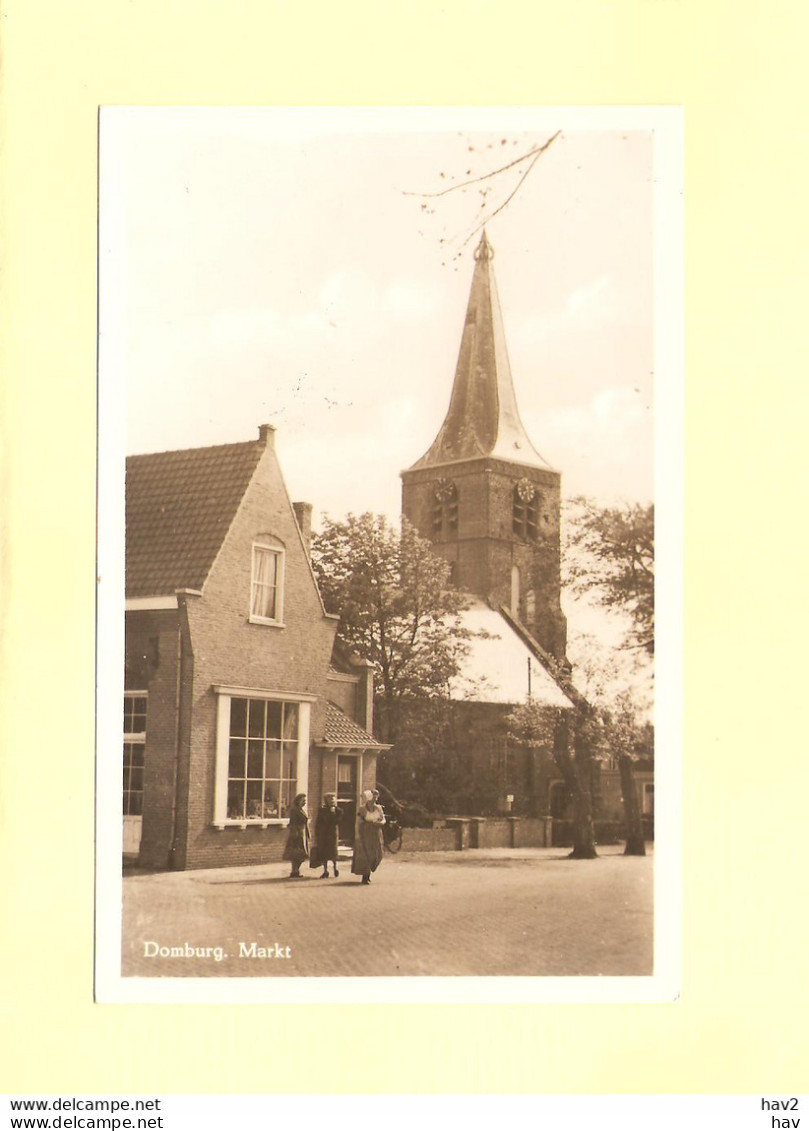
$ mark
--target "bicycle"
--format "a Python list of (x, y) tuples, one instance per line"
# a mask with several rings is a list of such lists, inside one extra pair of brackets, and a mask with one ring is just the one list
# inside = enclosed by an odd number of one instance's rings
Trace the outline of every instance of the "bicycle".
[(402, 845), (402, 827), (398, 820), (394, 817), (389, 817), (382, 829), (384, 847), (392, 854), (398, 853)]

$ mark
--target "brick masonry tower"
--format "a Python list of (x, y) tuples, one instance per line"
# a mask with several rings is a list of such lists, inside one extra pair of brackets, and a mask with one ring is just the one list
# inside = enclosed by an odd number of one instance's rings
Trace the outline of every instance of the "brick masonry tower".
[(484, 232), (474, 255), (475, 267), (449, 409), (437, 437), (425, 455), (403, 473), (403, 514), (451, 565), (453, 583), (497, 607), (503, 606), (525, 625), (542, 647), (560, 660), (566, 659), (566, 621), (560, 606), (560, 477), (534, 448), (519, 418), (492, 266), (493, 251)]

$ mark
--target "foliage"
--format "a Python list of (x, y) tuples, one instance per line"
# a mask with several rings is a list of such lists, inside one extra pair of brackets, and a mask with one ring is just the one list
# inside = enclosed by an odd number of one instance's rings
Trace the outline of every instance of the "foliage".
[(593, 650), (581, 669), (587, 696), (589, 743), (602, 759), (608, 759), (619, 769), (626, 827), (625, 855), (645, 855), (645, 844), (641, 813), (633, 770), (634, 764), (639, 758), (653, 756), (654, 741), (652, 726), (643, 720), (646, 706), (639, 691), (641, 686), (637, 680), (622, 680), (622, 673), (614, 658), (606, 659)]
[(376, 688), (380, 694), (380, 724), (384, 741), (396, 740), (402, 700), (446, 696), (451, 679), (458, 674), (468, 650), (469, 631), (462, 626), (460, 614), (467, 607), (463, 596), (449, 585), (449, 566), (404, 518), (400, 528), (394, 527), (384, 516), (367, 513), (357, 516), (350, 514), (342, 521), (325, 519), (322, 531), (313, 539), (312, 561), (327, 610), (339, 614), (338, 638), (345, 646), (374, 664)]
[(590, 859), (597, 857), (592, 802), (592, 785), (596, 748), (590, 740), (591, 708), (560, 671), (558, 677), (574, 706), (572, 711), (550, 709), (530, 699), (513, 710), (509, 718), (509, 737), (521, 745), (549, 747), (573, 802), (573, 850), (570, 855), (575, 858)]
[(514, 708), (507, 718), (508, 730), (508, 737), (517, 744), (532, 747), (552, 749), (559, 720), (559, 709), (542, 704), (533, 699), (529, 699)]
[(573, 642), (572, 650), (582, 653), (575, 663), (577, 685), (587, 700), (591, 740), (602, 757), (616, 763), (621, 756), (630, 757), (633, 761), (652, 756), (653, 742), (651, 725), (646, 721), (650, 705), (651, 662), (647, 656), (639, 657), (631, 668), (622, 662), (623, 657), (603, 647), (595, 638), (586, 635)]
[(632, 623), (627, 643), (651, 656), (654, 652), (654, 506), (635, 503), (604, 508), (583, 496), (572, 499), (567, 515), (567, 533), (565, 581), (574, 593), (587, 594), (602, 606), (627, 613)]

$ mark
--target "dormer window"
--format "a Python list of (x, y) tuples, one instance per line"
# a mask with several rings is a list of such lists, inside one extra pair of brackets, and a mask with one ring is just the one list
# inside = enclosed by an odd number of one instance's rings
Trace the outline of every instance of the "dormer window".
[(514, 534), (521, 538), (535, 542), (538, 537), (539, 508), (540, 498), (535, 486), (528, 479), (521, 479), (515, 486), (513, 494), (513, 516), (512, 529)]
[(457, 487), (453, 481), (441, 478), (437, 481), (433, 490), (433, 502), (431, 520), (431, 536), (434, 541), (438, 541), (457, 536), (458, 526), (458, 494)]
[(279, 625), (283, 619), (284, 546), (277, 539), (261, 534), (252, 545), (252, 566), (250, 616), (250, 622)]

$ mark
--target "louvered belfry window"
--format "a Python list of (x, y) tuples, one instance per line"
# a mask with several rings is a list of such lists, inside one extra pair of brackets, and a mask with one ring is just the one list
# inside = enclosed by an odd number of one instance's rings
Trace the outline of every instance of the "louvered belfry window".
[(521, 480), (516, 485), (513, 492), (513, 509), (512, 530), (515, 535), (529, 541), (537, 541), (538, 535), (539, 509), (539, 494), (533, 484), (526, 480)]
[(456, 536), (458, 531), (458, 491), (455, 483), (446, 479), (439, 479), (434, 486), (431, 517), (431, 537), (435, 542)]

